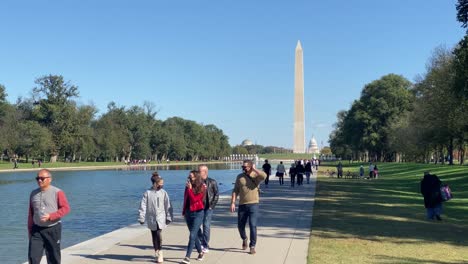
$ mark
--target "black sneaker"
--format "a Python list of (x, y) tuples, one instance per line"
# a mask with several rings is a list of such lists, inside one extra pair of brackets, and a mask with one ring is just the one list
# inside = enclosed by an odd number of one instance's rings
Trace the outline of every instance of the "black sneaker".
[(244, 250), (246, 250), (248, 246), (247, 247), (247, 242), (248, 242), (246, 238), (244, 241), (243, 239), (242, 248)]
[(204, 253), (202, 252), (200, 253), (199, 254), (197, 258), (197, 261), (202, 261), (204, 256)]
[(436, 219), (439, 221), (442, 221), (442, 217), (441, 219), (440, 215), (436, 215)]

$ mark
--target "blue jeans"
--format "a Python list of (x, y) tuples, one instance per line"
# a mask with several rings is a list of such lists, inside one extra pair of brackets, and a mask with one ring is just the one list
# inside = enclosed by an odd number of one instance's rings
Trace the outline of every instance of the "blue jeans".
[(190, 258), (190, 256), (192, 252), (194, 247), (196, 247), (198, 253), (202, 252), (200, 240), (198, 238), (198, 232), (202, 224), (204, 215), (204, 210), (200, 210), (195, 212), (190, 212), (188, 209), (185, 213), (185, 219), (190, 233), (189, 238), (189, 240), (187, 248), (186, 257)]
[(436, 215), (440, 216), (442, 212), (442, 205), (441, 203), (432, 208), (426, 208), (427, 210), (427, 219), (429, 220), (433, 220)]
[(206, 209), (204, 212), (203, 222), (202, 227), (198, 232), (198, 237), (200, 241), (202, 246), (206, 248), (209, 248), (210, 234), (210, 230), (211, 222), (213, 211), (212, 209)]
[(250, 247), (255, 247), (257, 238), (257, 222), (259, 214), (259, 204), (257, 203), (255, 204), (249, 204), (239, 205), (238, 212), (238, 228), (240, 235), (243, 240), (247, 239), (245, 228), (246, 227), (247, 219), (249, 220), (250, 238)]

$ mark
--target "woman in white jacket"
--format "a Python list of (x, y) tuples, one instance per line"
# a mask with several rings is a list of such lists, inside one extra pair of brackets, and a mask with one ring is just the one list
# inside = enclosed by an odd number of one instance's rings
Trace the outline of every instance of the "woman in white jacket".
[(148, 227), (151, 231), (156, 262), (160, 263), (163, 262), (162, 241), (162, 229), (166, 228), (169, 223), (172, 222), (173, 216), (172, 208), (168, 194), (163, 188), (164, 181), (160, 176), (154, 177), (154, 175), (151, 179), (153, 186), (143, 194), (143, 197), (141, 201), (139, 212), (139, 220), (140, 224), (144, 224), (146, 222)]

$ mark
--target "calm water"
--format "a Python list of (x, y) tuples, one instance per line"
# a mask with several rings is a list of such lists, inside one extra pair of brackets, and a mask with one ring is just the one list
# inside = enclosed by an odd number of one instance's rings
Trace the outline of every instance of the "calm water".
[[(144, 191), (151, 187), (150, 176), (154, 168), (148, 167), (134, 170), (109, 170), (53, 172), (53, 185), (64, 190), (71, 206), (71, 212), (63, 219), (62, 248), (64, 248), (137, 222), (138, 210), (140, 200)], [(27, 249), (28, 243), (27, 230), (28, 200), (30, 192), (37, 187), (35, 179), (36, 172), (18, 172), (16, 173), (0, 173), (0, 200), (2, 204), (2, 215), (0, 223), (0, 263), (22, 263), (27, 261)], [(168, 192), (171, 199), (175, 214), (180, 214), (182, 205), (184, 184), (189, 171), (196, 167), (190, 166), (175, 166), (157, 169), (165, 180), (164, 189)], [(232, 184), (240, 170), (240, 163), (211, 165), (210, 167), (209, 176), (216, 179), (219, 184), (220, 192), (227, 192), (232, 189)]]

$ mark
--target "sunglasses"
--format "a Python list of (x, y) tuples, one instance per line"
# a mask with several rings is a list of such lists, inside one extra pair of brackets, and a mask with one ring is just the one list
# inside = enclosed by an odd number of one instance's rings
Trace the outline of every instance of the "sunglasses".
[(250, 166), (241, 166), (242, 169), (250, 168)]
[(40, 181), (38, 180), (43, 181), (46, 179), (51, 177), (36, 177), (36, 179), (35, 177), (36, 181)]

